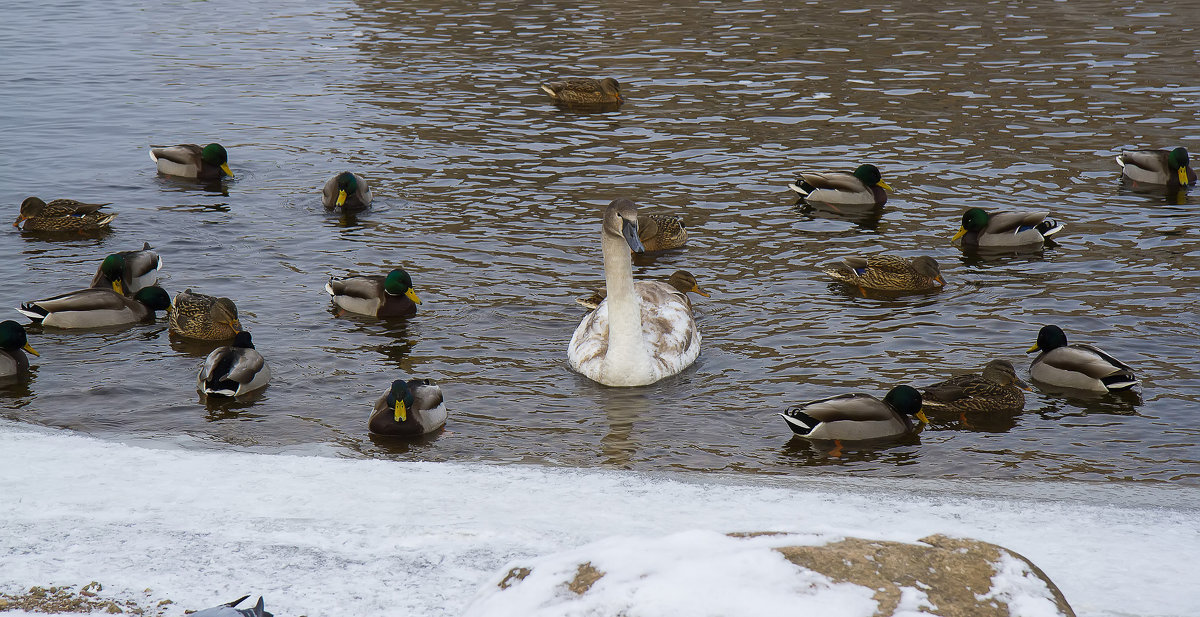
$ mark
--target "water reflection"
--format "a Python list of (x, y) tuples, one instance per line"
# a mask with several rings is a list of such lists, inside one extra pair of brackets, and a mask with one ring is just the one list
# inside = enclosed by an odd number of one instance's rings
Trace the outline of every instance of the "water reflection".
[[(1101, 392), (1064, 388), (1051, 385), (1032, 379), (1039, 391), (1046, 394), (1047, 405), (1038, 411), (1045, 417), (1060, 417), (1070, 415), (1105, 414), (1116, 415), (1140, 415), (1137, 409), (1143, 405), (1141, 393), (1131, 389), (1114, 392)], [(1069, 407), (1079, 411), (1068, 411)]]
[(847, 221), (856, 225), (861, 229), (873, 231), (877, 229), (884, 212), (884, 207), (871, 204), (861, 205), (832, 204), (801, 199), (793, 206), (798, 213), (811, 218), (816, 218)]
[(645, 388), (637, 389), (618, 389), (599, 397), (607, 425), (607, 429), (600, 440), (600, 454), (605, 465), (622, 468), (629, 468), (637, 452), (639, 440), (635, 436), (634, 428), (636, 423), (655, 411), (649, 400), (649, 390)]

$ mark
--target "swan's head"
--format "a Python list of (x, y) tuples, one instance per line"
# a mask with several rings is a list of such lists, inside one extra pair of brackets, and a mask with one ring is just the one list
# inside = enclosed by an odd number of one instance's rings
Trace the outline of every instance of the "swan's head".
[(623, 238), (633, 252), (641, 254), (645, 252), (645, 248), (639, 237), (638, 230), (637, 210), (635, 204), (629, 199), (621, 198), (612, 201), (605, 211), (604, 220), (604, 233), (616, 235)]

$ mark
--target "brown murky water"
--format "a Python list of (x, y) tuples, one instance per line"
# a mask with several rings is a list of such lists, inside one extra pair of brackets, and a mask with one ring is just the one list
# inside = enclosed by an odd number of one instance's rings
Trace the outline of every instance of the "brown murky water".
[[(217, 1), (160, 6), (32, 5), (6, 9), (10, 35), (2, 37), (0, 191), (12, 217), (27, 194), (111, 202), (120, 216), (105, 237), (45, 239), (10, 230), (0, 235), (5, 307), (85, 285), (103, 255), (150, 241), (165, 259), (165, 288), (232, 296), (275, 374), (271, 386), (251, 401), (203, 405), (193, 387), (205, 351), (170, 342), (165, 320), (124, 330), (95, 332), (34, 331), (30, 340), (42, 353), (32, 380), (0, 390), (3, 416), (120, 439), (193, 436), (212, 444), (327, 451), (347, 456), (770, 473), (855, 473), (914, 476), (1157, 480), (1196, 484), (1200, 478), (1200, 341), (1196, 337), (1199, 197), (1136, 192), (1120, 184), (1113, 154), (1127, 147), (1200, 146), (1197, 34), (1185, 3), (962, 3), (935, 10), (927, 3), (684, 3), (653, 8), (520, 2), (307, 4)], [(926, 384), (1007, 357), (1027, 376), (1027, 349), (1045, 323), (1059, 323), (1074, 340), (1097, 343), (1135, 367), (1143, 383), (1134, 395), (1074, 398), (1035, 389), (1022, 414), (983, 426), (935, 425), (907, 442), (847, 448), (839, 456), (790, 438), (776, 410), (851, 389), (881, 394), (896, 383)], [(570, 372), (564, 348), (583, 313), (573, 300), (601, 283), (598, 209), (618, 195), (685, 218), (692, 236), (687, 248), (637, 259), (636, 276), (655, 277), (688, 268), (713, 295), (697, 302), (704, 349), (695, 367), (651, 387), (614, 391)], [(819, 267), (840, 257), (882, 250), (937, 257), (949, 282), (945, 292), (898, 298), (862, 298), (821, 278)], [(1048, 208), (1067, 228), (1042, 252), (989, 257), (965, 254), (949, 242), (964, 208)], [(452, 416), (445, 432), (414, 445), (372, 440), (365, 429), (370, 404), (401, 374), (442, 381)], [(408, 323), (335, 316), (321, 287), (330, 274), (384, 271), (399, 264), (411, 271), (424, 305)], [(882, 210), (845, 216), (799, 207), (786, 186), (800, 169), (851, 169), (862, 161), (877, 164), (895, 191)], [(237, 177), (219, 189), (157, 177), (145, 151), (149, 144), (212, 141), (227, 145)], [(537, 89), (540, 80), (605, 74), (619, 79), (630, 102), (614, 113), (580, 114), (556, 110)], [(351, 222), (323, 214), (318, 193), (326, 178), (349, 167), (374, 181), (377, 206)]]

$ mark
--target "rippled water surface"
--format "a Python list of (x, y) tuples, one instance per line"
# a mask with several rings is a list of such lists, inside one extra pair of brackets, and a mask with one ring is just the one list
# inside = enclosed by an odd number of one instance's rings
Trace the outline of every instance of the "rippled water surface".
[[(6, 8), (0, 79), (0, 195), (12, 218), (26, 195), (110, 202), (120, 217), (103, 237), (38, 238), (9, 227), (0, 236), (4, 307), (85, 286), (102, 256), (150, 241), (164, 258), (164, 287), (232, 297), (275, 375), (262, 395), (234, 403), (201, 402), (194, 377), (207, 350), (170, 341), (165, 320), (112, 332), (30, 331), (40, 357), (32, 380), (0, 389), (3, 416), (117, 438), (193, 435), (219, 446), (328, 447), (347, 456), (429, 460), (514, 461), (640, 469), (974, 477), (1156, 480), (1200, 484), (1200, 341), (1197, 337), (1199, 193), (1169, 196), (1121, 185), (1113, 156), (1119, 148), (1185, 145), (1200, 152), (1197, 32), (1186, 2), (881, 3), (707, 2), (636, 8), (628, 3), (416, 2), (303, 3), (213, 0), (154, 4), (44, 3)], [(882, 394), (897, 382), (924, 385), (1005, 357), (1027, 378), (1028, 348), (1046, 323), (1058, 323), (1075, 341), (1096, 343), (1134, 367), (1143, 382), (1134, 395), (1079, 398), (1034, 389), (1022, 414), (985, 425), (939, 424), (906, 441), (831, 451), (793, 439), (775, 412), (791, 404), (853, 390)], [(655, 278), (684, 267), (713, 295), (696, 301), (704, 349), (695, 366), (654, 386), (624, 390), (601, 387), (568, 370), (565, 346), (583, 313), (573, 299), (600, 285), (599, 208), (621, 195), (645, 209), (684, 216), (692, 237), (685, 249), (635, 259), (635, 276)], [(884, 251), (937, 257), (949, 284), (941, 294), (869, 299), (825, 281), (818, 270), (842, 256)], [(1067, 225), (1052, 247), (1022, 255), (970, 256), (949, 243), (964, 208), (1046, 208)], [(446, 431), (411, 445), (368, 437), (368, 409), (390, 381), (405, 374), (440, 380), (452, 413)], [(330, 274), (381, 273), (400, 264), (411, 272), (424, 305), (407, 323), (337, 316), (321, 288)], [(861, 162), (878, 164), (894, 191), (883, 209), (846, 217), (799, 206), (786, 186), (800, 170), (851, 169)], [(150, 143), (223, 142), (237, 178), (215, 187), (158, 177), (145, 152)], [(538, 90), (538, 82), (566, 76), (614, 76), (629, 100), (617, 113), (583, 114), (556, 110)], [(377, 206), (352, 221), (324, 214), (318, 193), (326, 178), (347, 167), (370, 177)]]

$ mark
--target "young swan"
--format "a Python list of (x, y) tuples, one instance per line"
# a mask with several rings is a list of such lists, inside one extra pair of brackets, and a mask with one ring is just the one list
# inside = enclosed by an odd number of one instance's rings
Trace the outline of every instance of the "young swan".
[(575, 331), (568, 348), (568, 360), (572, 369), (602, 384), (612, 386), (632, 386), (647, 385), (680, 372), (699, 356), (701, 339), (689, 304), (671, 285), (656, 281), (633, 282), (631, 251), (641, 253), (644, 248), (638, 236), (637, 212), (634, 203), (627, 199), (616, 199), (604, 211), (601, 239), (607, 296), (594, 311), (585, 317)]

